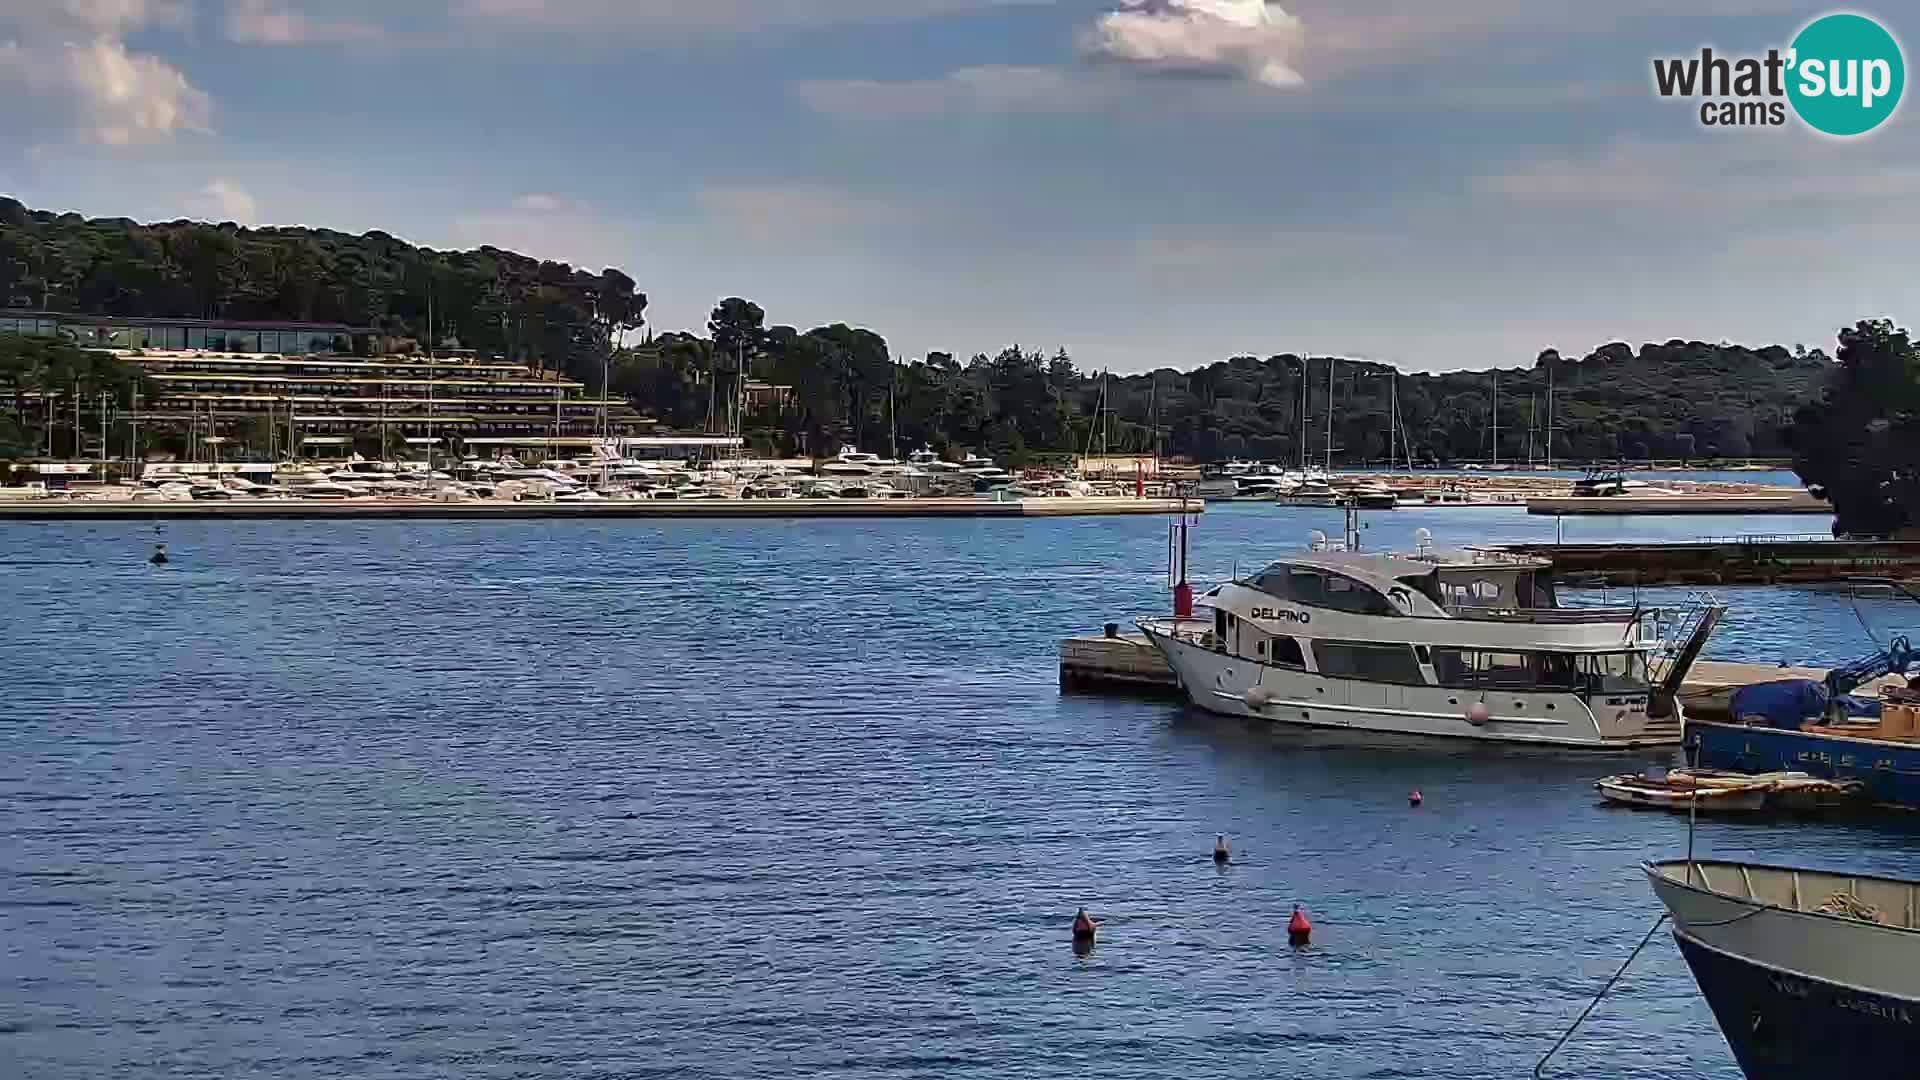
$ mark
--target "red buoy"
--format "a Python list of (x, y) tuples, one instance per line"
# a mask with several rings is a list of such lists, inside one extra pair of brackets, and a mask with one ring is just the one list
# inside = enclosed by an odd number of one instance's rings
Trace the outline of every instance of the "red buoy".
[(1410, 806), (1415, 807), (1419, 807), (1423, 801), (1423, 795), (1417, 788), (1410, 792), (1408, 798)]
[(1072, 923), (1072, 934), (1076, 943), (1091, 943), (1096, 936), (1098, 925), (1082, 907), (1077, 913)]
[(1312, 930), (1312, 924), (1299, 905), (1295, 904), (1288, 925), (1288, 934), (1289, 942), (1292, 946), (1299, 947), (1305, 946), (1309, 943)]

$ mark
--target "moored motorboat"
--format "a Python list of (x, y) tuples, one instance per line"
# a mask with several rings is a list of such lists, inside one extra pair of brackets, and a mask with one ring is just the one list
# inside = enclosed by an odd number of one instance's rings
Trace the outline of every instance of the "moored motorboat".
[(1747, 1080), (1795, 1080), (1831, 1076), (1857, 1080), (1909, 1080), (1920, 1068), (1920, 881), (1737, 862), (1673, 860), (1646, 864), (1643, 869), (1674, 922), (1674, 937)]
[(1725, 608), (1706, 597), (1698, 603), (1679, 642), (1660, 639), (1658, 612), (1642, 608), (1561, 608), (1556, 601), (1547, 560), (1488, 550), (1430, 551), (1407, 555), (1315, 550), (1283, 559), (1198, 596), (1196, 616), (1212, 626), (1195, 634), (1191, 620), (1145, 619), (1137, 624), (1166, 658), (1191, 702), (1208, 711), (1305, 727), (1595, 749), (1677, 744), (1682, 731), (1677, 689)]

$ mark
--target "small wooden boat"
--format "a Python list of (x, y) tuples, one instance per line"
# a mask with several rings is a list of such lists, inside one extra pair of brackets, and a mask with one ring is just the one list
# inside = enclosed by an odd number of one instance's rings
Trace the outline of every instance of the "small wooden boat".
[(1697, 802), (1698, 811), (1820, 810), (1836, 808), (1853, 802), (1862, 795), (1862, 785), (1856, 782), (1825, 780), (1797, 770), (1750, 774), (1704, 769), (1673, 769), (1660, 779), (1631, 774), (1603, 778), (1594, 785), (1604, 799), (1614, 803), (1687, 812)]
[(1687, 778), (1676, 779), (1671, 776), (1655, 779), (1636, 774), (1625, 774), (1600, 778), (1594, 786), (1605, 801), (1622, 805), (1680, 811), (1695, 809), (1702, 813), (1721, 812), (1755, 812), (1765, 809), (1770, 785), (1761, 782), (1739, 785), (1722, 783), (1710, 784), (1693, 783)]

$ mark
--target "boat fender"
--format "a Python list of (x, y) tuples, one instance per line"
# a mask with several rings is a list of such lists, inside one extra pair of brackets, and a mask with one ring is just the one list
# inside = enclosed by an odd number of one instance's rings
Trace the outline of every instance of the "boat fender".
[(1242, 698), (1249, 707), (1257, 709), (1263, 708), (1272, 701), (1272, 694), (1264, 687), (1257, 684), (1247, 689)]
[(1482, 726), (1489, 722), (1491, 718), (1490, 711), (1484, 702), (1475, 702), (1469, 706), (1465, 716), (1469, 723), (1477, 727)]

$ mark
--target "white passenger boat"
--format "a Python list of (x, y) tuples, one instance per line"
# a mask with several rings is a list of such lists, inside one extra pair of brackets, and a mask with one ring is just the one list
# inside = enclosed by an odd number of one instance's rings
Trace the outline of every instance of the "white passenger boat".
[[(1318, 550), (1292, 556), (1198, 597), (1195, 617), (1212, 626), (1196, 632), (1192, 621), (1149, 619), (1138, 624), (1165, 656), (1192, 703), (1213, 712), (1305, 727), (1596, 749), (1675, 744), (1682, 738), (1677, 688), (1725, 608), (1705, 597), (1681, 626), (1683, 645), (1663, 656), (1659, 612), (1643, 608), (1565, 608), (1557, 606), (1546, 560), (1497, 551), (1430, 552), (1402, 555)], [(1658, 662), (1657, 685), (1649, 671)]]
[(1733, 862), (1672, 860), (1644, 865), (1653, 889), (1670, 912), (1676, 941), (1748, 1080), (1796, 1080), (1830, 1076), (1858, 1080), (1908, 1080), (1920, 1070), (1920, 882), (1849, 873)]

